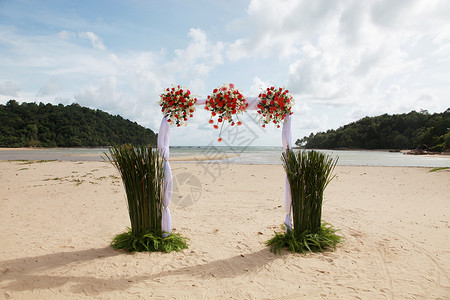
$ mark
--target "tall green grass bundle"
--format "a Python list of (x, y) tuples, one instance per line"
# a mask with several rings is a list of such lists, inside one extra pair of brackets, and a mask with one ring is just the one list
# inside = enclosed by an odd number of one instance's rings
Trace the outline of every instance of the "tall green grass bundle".
[(323, 197), (325, 188), (334, 177), (331, 175), (337, 162), (327, 155), (316, 151), (299, 151), (295, 152), (290, 150), (282, 153), (282, 161), (290, 186), (292, 198), (291, 210), (293, 218), (293, 229), (289, 230), (285, 233), (277, 233), (272, 239), (267, 242), (273, 252), (277, 252), (283, 247), (287, 247), (292, 251), (296, 252), (313, 251), (321, 251), (324, 249), (335, 246), (340, 240), (332, 226), (326, 223), (321, 224)]
[(162, 251), (169, 252), (173, 250), (177, 251), (187, 248), (186, 240), (179, 235), (175, 234), (171, 234), (166, 239), (162, 237), (161, 223), (163, 204), (163, 188), (164, 170), (163, 166), (164, 162), (158, 151), (150, 146), (141, 146), (137, 147), (130, 145), (122, 145), (109, 148), (109, 155), (105, 154), (109, 160), (118, 170), (122, 178), (126, 193), (131, 227), (127, 232), (117, 235), (113, 240), (111, 245), (115, 248), (131, 251)]

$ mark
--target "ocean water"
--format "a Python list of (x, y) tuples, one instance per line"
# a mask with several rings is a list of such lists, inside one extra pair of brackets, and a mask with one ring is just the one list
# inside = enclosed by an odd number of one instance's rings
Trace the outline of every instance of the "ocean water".
[[(202, 157), (202, 163), (245, 164), (281, 164), (281, 159), (282, 147), (260, 146), (237, 147), (223, 146), (217, 147), (170, 147), (170, 157), (189, 157), (188, 162), (195, 163), (200, 163), (192, 156)], [(399, 152), (371, 151), (357, 151), (349, 150), (345, 151), (333, 150), (318, 150), (334, 158), (338, 156), (338, 165), (361, 166), (387, 166), (410, 167), (450, 167), (450, 157), (446, 156), (432, 155), (405, 155)], [(105, 152), (109, 152), (107, 148), (50, 148), (52, 149), (8, 150), (0, 150), (0, 160), (52, 160), (75, 161), (101, 161), (106, 160)]]

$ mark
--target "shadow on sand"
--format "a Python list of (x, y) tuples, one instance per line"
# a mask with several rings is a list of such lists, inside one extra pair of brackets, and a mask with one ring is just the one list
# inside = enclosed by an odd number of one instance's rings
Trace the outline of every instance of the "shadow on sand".
[(212, 277), (221, 278), (230, 278), (251, 272), (257, 272), (275, 260), (282, 259), (282, 256), (270, 253), (268, 248), (249, 254), (233, 256), (229, 258), (152, 274), (150, 273), (133, 276), (123, 276), (117, 275), (107, 279), (95, 277), (95, 273), (91, 276), (72, 276), (50, 275), (53, 269), (63, 267), (72, 269), (76, 269), (77, 265), (120, 255), (133, 255), (122, 251), (115, 250), (110, 247), (103, 248), (68, 252), (63, 252), (39, 256), (16, 259), (0, 262), (0, 287), (7, 291), (23, 291), (37, 289), (55, 289), (66, 284), (71, 284), (72, 291), (76, 293), (88, 293), (92, 295), (103, 292), (118, 290), (125, 290), (137, 283), (148, 280), (152, 280), (169, 276), (183, 275), (194, 276), (207, 279)]

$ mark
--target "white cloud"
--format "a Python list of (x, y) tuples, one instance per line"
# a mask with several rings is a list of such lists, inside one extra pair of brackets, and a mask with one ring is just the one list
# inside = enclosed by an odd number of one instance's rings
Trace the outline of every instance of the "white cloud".
[(320, 31), (326, 23), (333, 22), (333, 17), (332, 12), (338, 8), (338, 1), (332, 1), (320, 0), (312, 2), (308, 1), (286, 0), (288, 1), (272, 0), (252, 0), (248, 7), (248, 19), (244, 20), (236, 20), (234, 25), (230, 27), (236, 30), (237, 27), (251, 28), (251, 35), (247, 37), (237, 39), (232, 43), (227, 51), (227, 58), (234, 61), (255, 56), (267, 57), (273, 55), (286, 59), (299, 54), (299, 49), (303, 40), (316, 37), (314, 30)]
[(0, 95), (6, 96), (9, 97), (15, 97), (17, 96), (20, 89), (19, 85), (17, 83), (10, 81), (6, 81), (1, 83), (0, 84)]
[(57, 36), (62, 39), (67, 40), (75, 36), (76, 35), (72, 32), (64, 30), (61, 30), (63, 31), (58, 32)]
[(179, 78), (203, 77), (208, 75), (212, 69), (219, 65), (223, 64), (223, 52), (224, 46), (222, 42), (213, 43), (209, 41), (206, 34), (203, 30), (196, 28), (191, 28), (188, 34), (190, 42), (186, 49), (178, 49), (174, 51), (175, 57), (173, 60), (164, 65), (164, 71), (168, 73), (177, 74)]
[(250, 95), (258, 95), (264, 90), (268, 87), (272, 86), (273, 85), (269, 82), (265, 82), (257, 76), (253, 78), (253, 83), (251, 87), (250, 88)]
[(38, 97), (53, 95), (57, 94), (57, 92), (61, 90), (60, 82), (58, 78), (52, 77), (45, 85), (40, 88), (37, 94)]
[(75, 102), (83, 106), (94, 108), (100, 108), (114, 114), (121, 114), (125, 112), (125, 118), (137, 111), (137, 107), (136, 98), (126, 94), (121, 88), (116, 77), (111, 76), (106, 78), (101, 79), (99, 83), (95, 84), (93, 83), (80, 89), (79, 91), (74, 94)]
[(79, 32), (78, 35), (80, 38), (89, 40), (94, 48), (100, 50), (106, 50), (106, 48), (103, 43), (102, 39), (94, 33), (92, 32)]
[(324, 115), (320, 116), (320, 117), (312, 115), (310, 117), (306, 118), (300, 118), (293, 129), (293, 130), (298, 129), (302, 129), (302, 130), (306, 129), (309, 130), (322, 131), (327, 129), (326, 125), (328, 120), (328, 116)]

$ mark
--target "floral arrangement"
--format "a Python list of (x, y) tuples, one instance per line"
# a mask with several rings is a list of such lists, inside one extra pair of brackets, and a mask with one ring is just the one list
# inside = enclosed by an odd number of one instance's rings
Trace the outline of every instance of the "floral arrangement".
[(260, 120), (263, 124), (262, 123), (262, 127), (272, 122), (279, 128), (281, 124), (287, 116), (292, 114), (291, 109), (295, 101), (289, 91), (284, 88), (280, 88), (270, 87), (264, 92), (259, 94), (260, 101), (257, 106), (258, 108), (258, 112), (261, 116)]
[(161, 100), (159, 102), (165, 117), (167, 117), (169, 122), (172, 124), (176, 124), (178, 127), (182, 125), (187, 125), (188, 118), (192, 117), (195, 110), (195, 106), (197, 99), (192, 96), (189, 90), (178, 85), (178, 86), (166, 89), (165, 92), (160, 95)]
[[(205, 105), (205, 109), (211, 111), (211, 117), (208, 123), (213, 124), (215, 129), (219, 129), (219, 123), (221, 123), (221, 128), (218, 141), (220, 142), (222, 141), (221, 134), (224, 122), (227, 121), (233, 126), (236, 124), (241, 126), (242, 122), (238, 119), (237, 115), (245, 111), (248, 105), (244, 97), (239, 90), (235, 89), (234, 84), (230, 84), (228, 85), (224, 85), (218, 88), (214, 89), (212, 95), (208, 95)], [(217, 123), (212, 119), (217, 116)], [(236, 116), (236, 120), (232, 118), (234, 114)]]

